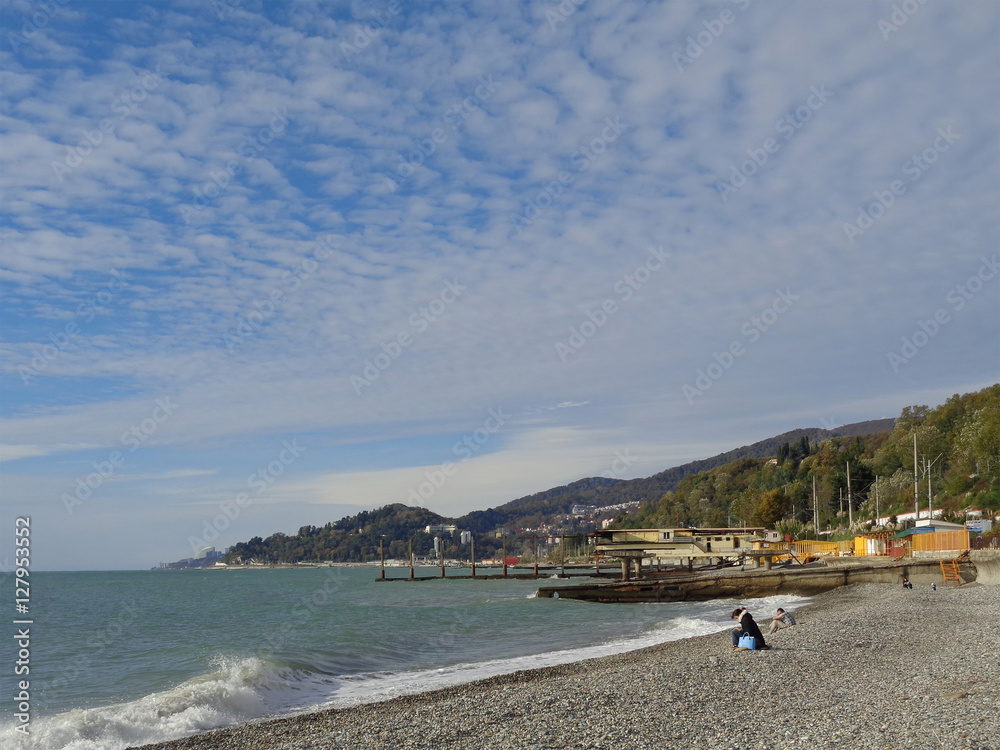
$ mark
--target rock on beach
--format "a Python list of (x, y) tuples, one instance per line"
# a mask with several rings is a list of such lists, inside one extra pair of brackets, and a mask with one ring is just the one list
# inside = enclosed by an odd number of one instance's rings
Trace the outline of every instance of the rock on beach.
[[(1000, 586), (921, 587), (910, 590), (891, 584), (858, 584), (825, 593), (795, 612), (799, 625), (767, 635), (770, 651), (731, 651), (729, 631), (571, 664), (521, 672), (389, 701), (253, 723), (147, 746), (143, 750), (193, 750), (420, 749), (516, 750), (566, 748), (727, 750), (854, 749), (1000, 750)], [(772, 613), (751, 611), (763, 623)]]

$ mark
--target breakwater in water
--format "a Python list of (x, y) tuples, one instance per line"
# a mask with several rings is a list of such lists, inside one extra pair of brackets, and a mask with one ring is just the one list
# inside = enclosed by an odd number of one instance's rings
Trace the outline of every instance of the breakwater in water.
[[(943, 584), (941, 561), (937, 558), (908, 558), (904, 560), (834, 558), (802, 566), (797, 565), (769, 570), (757, 569), (742, 571), (731, 569), (643, 578), (626, 582), (544, 586), (539, 588), (536, 596), (544, 598), (563, 598), (608, 603), (664, 602), (674, 601), (702, 601), (727, 598), (752, 598), (786, 594), (811, 596), (843, 586), (858, 583), (901, 583), (905, 578), (918, 585)], [(958, 571), (963, 582), (1000, 583), (1000, 552), (974, 552), (969, 558), (959, 562)]]

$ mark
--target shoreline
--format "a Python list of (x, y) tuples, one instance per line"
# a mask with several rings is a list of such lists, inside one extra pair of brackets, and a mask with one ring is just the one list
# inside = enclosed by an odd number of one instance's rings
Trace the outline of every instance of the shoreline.
[[(800, 625), (767, 636), (771, 651), (731, 652), (728, 632), (675, 641), (616, 655), (504, 675), (382, 702), (263, 720), (142, 747), (146, 750), (232, 750), (248, 748), (462, 748), (494, 750), (529, 748), (739, 748), (950, 748), (996, 750), (1000, 745), (1000, 676), (997, 668), (996, 613), (1000, 611), (1000, 587), (978, 585), (907, 589), (891, 584), (856, 584), (818, 595), (810, 604), (794, 611)], [(758, 621), (766, 621), (771, 613), (753, 612)]]

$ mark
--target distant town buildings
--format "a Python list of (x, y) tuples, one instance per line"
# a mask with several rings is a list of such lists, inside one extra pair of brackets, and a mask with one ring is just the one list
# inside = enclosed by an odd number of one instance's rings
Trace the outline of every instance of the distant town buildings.
[(425, 532), (429, 534), (434, 533), (446, 533), (450, 534), (455, 532), (458, 528), (452, 524), (437, 524), (435, 525), (427, 525), (425, 528)]
[(155, 569), (160, 570), (170, 570), (194, 568), (204, 568), (211, 567), (227, 553), (233, 548), (231, 547), (226, 548), (225, 552), (219, 552), (214, 547), (209, 546), (203, 548), (193, 557), (183, 559), (169, 563), (159, 563)]
[(571, 515), (575, 516), (588, 517), (610, 513), (616, 515), (620, 512), (639, 507), (642, 503), (638, 501), (633, 501), (624, 503), (606, 506), (595, 506), (578, 504), (571, 506)]

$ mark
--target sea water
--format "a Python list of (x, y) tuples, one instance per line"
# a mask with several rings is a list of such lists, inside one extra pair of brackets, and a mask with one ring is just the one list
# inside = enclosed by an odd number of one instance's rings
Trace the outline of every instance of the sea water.
[[(17, 626), (8, 618), (0, 672), (0, 747), (48, 750), (112, 750), (169, 739), (265, 717), (378, 701), (510, 672), (585, 659), (729, 629), (733, 599), (699, 603), (604, 604), (534, 597), (539, 585), (556, 581), (463, 579), (376, 582), (377, 568), (321, 568), (309, 569), (32, 573), (30, 675), (15, 676)], [(30, 740), (15, 731), (17, 680), (30, 679)], [(763, 619), (777, 607), (803, 603), (802, 597), (779, 596), (743, 602)], [(729, 634), (720, 635), (720, 650), (729, 648)]]

